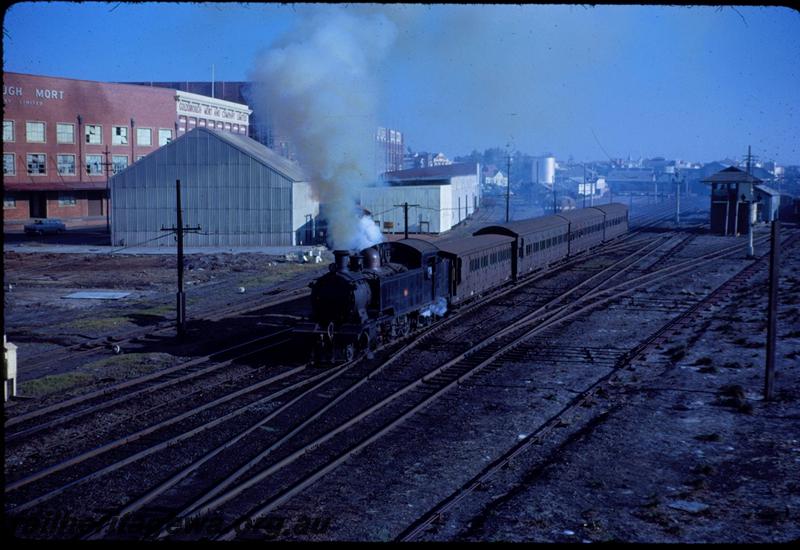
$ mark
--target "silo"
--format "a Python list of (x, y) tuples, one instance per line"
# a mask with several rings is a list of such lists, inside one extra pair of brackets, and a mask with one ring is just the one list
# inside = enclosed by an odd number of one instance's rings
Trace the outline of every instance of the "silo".
[(533, 177), (533, 181), (544, 185), (551, 186), (555, 183), (556, 162), (555, 157), (551, 155), (544, 155), (539, 157), (534, 158), (532, 167)]

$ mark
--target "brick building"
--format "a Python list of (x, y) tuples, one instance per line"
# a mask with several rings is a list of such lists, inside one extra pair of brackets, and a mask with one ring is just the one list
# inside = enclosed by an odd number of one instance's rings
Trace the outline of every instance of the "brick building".
[(33, 218), (61, 218), (70, 226), (106, 224), (108, 212), (108, 178), (194, 127), (207, 127), (247, 135), (250, 112), (246, 105), (170, 89), (89, 81), (5, 72), (3, 76), (3, 154), (4, 230), (18, 229)]

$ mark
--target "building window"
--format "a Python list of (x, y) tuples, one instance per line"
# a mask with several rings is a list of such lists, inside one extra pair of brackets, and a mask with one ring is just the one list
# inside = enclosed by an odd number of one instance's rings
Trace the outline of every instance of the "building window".
[(102, 155), (86, 155), (86, 171), (88, 175), (102, 175), (102, 162), (103, 160)]
[(197, 119), (194, 117), (190, 117), (188, 120), (188, 124), (193, 127), (197, 125)]
[(102, 144), (102, 126), (98, 125), (86, 125), (85, 130), (85, 140), (87, 144)]
[(112, 172), (114, 175), (128, 167), (128, 157), (125, 155), (112, 155)]
[(57, 157), (57, 163), (58, 173), (61, 175), (76, 175), (76, 166), (75, 155), (65, 154), (58, 154)]
[(128, 145), (128, 128), (124, 126), (112, 126), (112, 145)]
[(3, 166), (4, 170), (3, 175), (6, 176), (12, 176), (16, 174), (15, 169), (15, 155), (12, 153), (3, 153)]
[(58, 198), (58, 202), (59, 206), (76, 206), (77, 202), (75, 196), (73, 195), (63, 193), (59, 193)]
[(159, 146), (167, 145), (172, 139), (172, 129), (159, 129), (158, 134), (158, 142)]
[(14, 127), (14, 121), (3, 120), (3, 142), (15, 142)]
[(136, 158), (136, 160), (137, 162), (145, 157), (145, 155), (138, 155)]
[(46, 154), (27, 154), (27, 171), (28, 175), (46, 175)]
[(207, 126), (206, 125), (206, 120), (204, 119), (199, 119), (198, 122), (198, 126), (203, 127)]
[(152, 146), (152, 134), (150, 128), (137, 128), (137, 145), (142, 146)]
[(26, 122), (26, 130), (27, 142), (34, 143), (45, 143), (45, 122)]
[(63, 143), (70, 144), (74, 143), (74, 124), (66, 123), (57, 123), (57, 143)]
[(4, 209), (16, 208), (16, 201), (14, 197), (6, 195), (4, 195)]

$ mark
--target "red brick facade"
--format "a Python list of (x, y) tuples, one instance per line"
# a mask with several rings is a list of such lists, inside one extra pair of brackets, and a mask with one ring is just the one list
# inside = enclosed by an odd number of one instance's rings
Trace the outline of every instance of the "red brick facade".
[[(4, 130), (3, 153), (4, 229), (21, 229), (22, 224), (33, 218), (60, 218), (72, 226), (106, 223), (107, 180), (116, 161), (118, 168), (130, 164), (158, 148), (167, 138), (173, 139), (197, 121), (180, 113), (181, 106), (191, 103), (183, 98), (179, 103), (176, 90), (127, 84), (105, 83), (7, 72), (3, 74)], [(246, 120), (240, 124), (242, 133), (246, 133)], [(230, 116), (223, 107), (223, 115)], [(206, 124), (205, 119), (196, 122)]]

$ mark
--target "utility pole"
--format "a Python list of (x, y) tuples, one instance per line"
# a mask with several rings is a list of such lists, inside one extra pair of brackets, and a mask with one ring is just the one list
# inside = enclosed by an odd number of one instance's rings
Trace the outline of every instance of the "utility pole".
[(680, 188), (681, 182), (673, 175), (673, 183), (676, 183), (676, 225), (680, 225), (680, 196), (681, 192)]
[(768, 401), (773, 399), (774, 389), (774, 378), (776, 347), (776, 330), (779, 273), (780, 251), (780, 220), (774, 220), (771, 227), (771, 251), (769, 281), (768, 316), (767, 335), (766, 364), (764, 395), (764, 399)]
[(184, 264), (183, 241), (184, 232), (200, 232), (200, 226), (192, 227), (184, 227), (181, 204), (180, 180), (176, 180), (176, 211), (177, 225), (170, 228), (166, 228), (162, 226), (161, 230), (176, 233), (177, 245), (177, 261), (178, 283), (178, 289), (176, 297), (176, 317), (177, 333), (179, 337), (185, 336), (185, 326), (186, 318), (185, 313), (184, 272)]
[(751, 194), (748, 203), (748, 258), (754, 258), (753, 224), (753, 220), (755, 212), (755, 208), (754, 183), (751, 176), (751, 162), (752, 158), (750, 145), (748, 146), (747, 165), (747, 174), (751, 189), (750, 188)]
[(511, 181), (510, 167), (511, 165), (511, 157), (510, 152), (507, 155), (507, 180), (506, 203), (506, 213), (505, 220), (507, 224), (509, 221), (510, 189)]
[(586, 206), (586, 167), (584, 163), (583, 166), (583, 185), (582, 189), (583, 201), (583, 208), (587, 207)]
[(400, 207), (404, 208), (404, 238), (408, 240), (408, 211), (409, 207), (417, 207), (421, 205), (416, 204), (410, 205), (406, 202), (401, 205), (393, 205), (396, 207)]
[[(107, 144), (103, 153), (106, 160), (102, 163), (101, 163), (104, 167), (106, 175), (106, 188), (108, 200), (110, 202), (110, 174), (113, 163), (109, 161), (109, 156), (110, 152)], [(110, 235), (110, 209), (107, 205), (106, 211), (107, 231)]]

